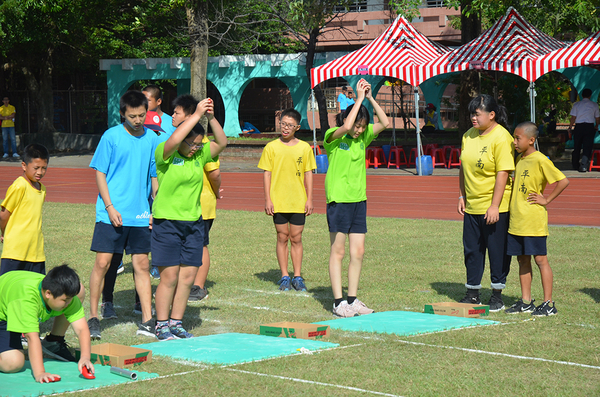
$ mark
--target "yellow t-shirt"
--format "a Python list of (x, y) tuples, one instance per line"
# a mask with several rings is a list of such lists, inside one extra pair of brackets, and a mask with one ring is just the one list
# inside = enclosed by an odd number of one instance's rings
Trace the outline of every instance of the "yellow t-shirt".
[[(481, 136), (478, 129), (474, 128), (469, 129), (462, 137), (461, 167), (463, 171), (466, 197), (466, 212), (472, 215), (480, 215), (485, 214), (491, 204), (498, 171), (514, 171), (514, 151), (513, 138), (504, 127), (498, 125), (486, 135)], [(498, 212), (503, 213), (508, 211), (512, 185), (510, 175), (504, 193)]]
[[(208, 174), (212, 171), (219, 169), (220, 165), (220, 161), (217, 159), (216, 161), (212, 161), (205, 164), (204, 168), (203, 177), (203, 187), (200, 198), (201, 202), (202, 213), (202, 217), (204, 220), (216, 218), (216, 209), (217, 197), (208, 179)], [(205, 136), (202, 142), (205, 144), (211, 141)]]
[(554, 166), (553, 162), (540, 152), (537, 151), (523, 158), (519, 155), (517, 159), (514, 182), (510, 205), (509, 233), (518, 236), (548, 236), (548, 217), (546, 207), (538, 204), (531, 204), (527, 202), (528, 195), (534, 192), (542, 195), (547, 184), (552, 184), (565, 178), (565, 175)]
[[(0, 106), (0, 116), (8, 116), (16, 112), (15, 107), (9, 104), (8, 106)], [(15, 125), (12, 119), (10, 120), (2, 120), (1, 128), (2, 127), (14, 127)]]
[(11, 215), (5, 229), (2, 258), (32, 262), (41, 262), (45, 261), (44, 247), (44, 241), (42, 231), (42, 208), (46, 194), (45, 186), (40, 183), (41, 189), (37, 190), (23, 177), (18, 177), (8, 189), (4, 200), (1, 205), (12, 214)]
[(305, 172), (316, 169), (316, 163), (314, 155), (309, 144), (303, 141), (299, 141), (293, 146), (286, 145), (279, 139), (270, 142), (265, 146), (258, 165), (258, 168), (271, 172), (271, 180), (270, 193), (274, 208), (274, 213), (304, 213), (307, 197), (304, 182)]

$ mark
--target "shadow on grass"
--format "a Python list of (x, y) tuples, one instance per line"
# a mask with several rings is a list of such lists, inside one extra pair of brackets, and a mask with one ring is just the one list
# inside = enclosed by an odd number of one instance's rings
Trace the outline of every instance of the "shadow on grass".
[(281, 270), (279, 269), (270, 269), (269, 271), (254, 274), (258, 279), (262, 281), (271, 282), (277, 285), (277, 283), (281, 278)]
[(579, 290), (579, 291), (587, 294), (594, 299), (596, 303), (600, 303), (600, 289), (598, 288), (583, 288)]
[[(460, 301), (465, 295), (466, 289), (465, 285), (461, 283), (445, 282), (434, 282), (429, 285), (441, 296), (447, 296), (452, 301)], [(487, 288), (482, 288), (480, 292), (480, 298), (482, 303), (485, 304), (489, 299), (491, 295), (491, 289)], [(518, 300), (520, 296), (503, 295), (502, 296), (505, 306), (508, 307)]]

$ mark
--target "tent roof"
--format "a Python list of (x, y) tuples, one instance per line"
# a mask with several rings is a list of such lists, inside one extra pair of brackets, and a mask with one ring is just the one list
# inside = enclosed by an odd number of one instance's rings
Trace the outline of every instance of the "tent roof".
[(541, 76), (547, 73), (558, 69), (565, 68), (590, 65), (595, 62), (600, 62), (600, 31), (593, 35), (575, 42), (568, 46), (544, 55), (535, 61), (535, 71)]
[(333, 78), (354, 75), (374, 75), (394, 77), (405, 81), (414, 86), (418, 86), (424, 79), (417, 66), (434, 59), (449, 51), (447, 47), (433, 42), (414, 28), (404, 17), (399, 16), (380, 36), (364, 47), (311, 70), (311, 88), (324, 81)]
[(550, 52), (563, 48), (568, 45), (542, 32), (526, 21), (514, 8), (510, 7), (504, 17), (499, 20), (479, 37), (466, 44), (423, 66), (426, 78), (445, 73), (461, 71), (471, 69), (481, 69), (508, 72), (519, 76), (531, 82), (536, 80), (540, 75), (534, 72), (532, 67), (534, 60)]

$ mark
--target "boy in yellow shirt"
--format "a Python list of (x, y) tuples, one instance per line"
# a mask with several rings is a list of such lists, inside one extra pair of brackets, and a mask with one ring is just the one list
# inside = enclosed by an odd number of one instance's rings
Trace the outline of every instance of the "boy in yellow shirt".
[[(538, 134), (537, 126), (531, 122), (524, 122), (517, 126), (514, 133), (514, 142), (516, 150), (520, 154), (517, 158), (515, 176), (510, 205), (510, 214), (507, 247), (507, 255), (517, 255), (522, 296), (516, 303), (504, 312), (511, 314), (531, 311), (533, 316), (547, 316), (557, 314), (552, 295), (553, 274), (548, 261), (546, 243), (548, 232), (548, 218), (546, 206), (562, 193), (569, 183), (568, 179), (554, 165), (547, 157), (535, 149), (534, 145)], [(531, 261), (531, 254), (540, 270), (545, 302), (535, 308), (531, 294), (532, 272)], [(546, 185), (557, 182), (556, 188), (545, 198), (543, 194)]]
[[(313, 183), (312, 170), (316, 169), (316, 161), (309, 144), (296, 138), (295, 134), (300, 128), (301, 114), (292, 108), (282, 111), (281, 120), (281, 137), (267, 144), (261, 156), (258, 167), (264, 170), (263, 180), (265, 199), (265, 213), (273, 217), (277, 234), (276, 253), (282, 276), (278, 282), (280, 290), (287, 291), (293, 288), (298, 291), (306, 291), (304, 280), (301, 275), (301, 270), (303, 253), (302, 236), (306, 216), (311, 215), (313, 211)], [(290, 278), (288, 271), (288, 240), (291, 244), (291, 256), (294, 273), (294, 277)]]

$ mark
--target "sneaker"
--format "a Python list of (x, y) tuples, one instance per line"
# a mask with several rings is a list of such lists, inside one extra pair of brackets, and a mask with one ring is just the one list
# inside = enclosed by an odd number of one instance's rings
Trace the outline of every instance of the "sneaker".
[(117, 270), (117, 275), (122, 274), (124, 271), (123, 261), (121, 261)]
[(352, 317), (359, 316), (359, 313), (355, 311), (353, 306), (348, 304), (346, 300), (344, 300), (336, 307), (334, 303), (333, 312), (334, 314), (340, 317)]
[(22, 346), (24, 347), (28, 347), (28, 341), (24, 334), (22, 333), (20, 337)]
[(291, 280), (291, 284), (293, 288), (297, 291), (307, 291), (307, 289), (305, 285), (304, 280), (301, 276), (296, 276)]
[(278, 282), (277, 284), (279, 285), (279, 290), (284, 291), (289, 291), (291, 288), (291, 278), (288, 276), (283, 276)]
[[(141, 315), (142, 313), (141, 307), (141, 303), (139, 302), (138, 302), (134, 304), (133, 313), (136, 314)], [(156, 316), (156, 313), (155, 308), (152, 307), (151, 312), (152, 316)]]
[(103, 319), (107, 320), (110, 319), (116, 319), (118, 318), (113, 306), (113, 302), (103, 302), (101, 306), (101, 310)]
[(90, 331), (90, 336), (92, 340), (99, 340), (101, 339), (101, 335), (99, 319), (96, 317), (91, 317), (88, 321), (88, 327)]
[(14, 158), (20, 158), (20, 156), (16, 153), (15, 153), (11, 156)]
[(152, 337), (156, 337), (156, 322), (154, 318), (152, 318), (146, 322), (138, 324), (138, 329), (136, 333), (136, 335), (143, 335)]
[(497, 312), (505, 308), (505, 306), (502, 299), (500, 295), (498, 295), (492, 294), (488, 303), (490, 312)]
[(165, 341), (170, 340), (177, 339), (175, 335), (172, 334), (168, 325), (164, 325), (166, 326), (157, 327), (155, 331), (156, 337), (159, 341)]
[(4, 153), (3, 158), (5, 159), (9, 157), (8, 153)]
[(150, 270), (150, 274), (153, 279), (157, 279), (160, 280), (160, 273), (158, 267), (154, 266), (152, 266)]
[(170, 331), (176, 338), (181, 339), (193, 338), (195, 336), (194, 335), (188, 332), (182, 327), (181, 323), (180, 323), (175, 326), (170, 326)]
[[(463, 298), (458, 302), (460, 303), (477, 304), (477, 305), (481, 304), (481, 303), (478, 290), (474, 290), (468, 289), (464, 298)], [(476, 292), (471, 292), (474, 291)]]
[(519, 299), (518, 301), (509, 308), (505, 310), (505, 313), (511, 314), (522, 313), (528, 313), (533, 312), (536, 308), (534, 304), (535, 300), (533, 300), (533, 298), (529, 304), (525, 304), (522, 299)]
[(373, 313), (374, 311), (366, 306), (364, 303), (357, 299), (355, 299), (353, 303), (350, 305), (353, 309), (356, 312), (360, 315), (364, 315)]
[(70, 362), (77, 362), (76, 358), (70, 353), (68, 344), (63, 340), (62, 342), (54, 341), (51, 342), (44, 339), (41, 341), (42, 347), (42, 351), (47, 355), (53, 358), (61, 361)]
[(557, 314), (557, 310), (555, 307), (554, 301), (545, 301), (532, 312), (532, 316), (548, 316), (555, 315)]
[(205, 289), (207, 288), (202, 288), (196, 285), (193, 285), (191, 289), (190, 294), (188, 300), (188, 302), (197, 302), (202, 300), (207, 297), (208, 293), (209, 292)]

